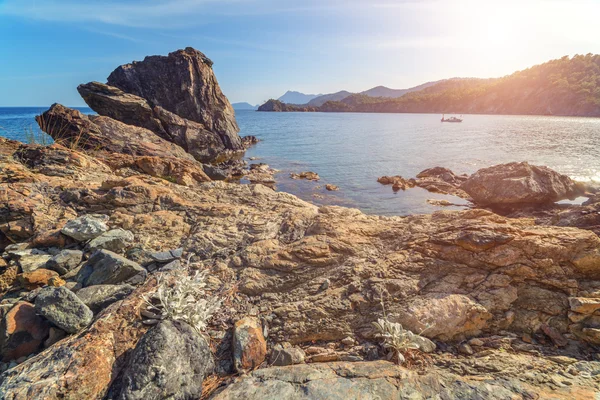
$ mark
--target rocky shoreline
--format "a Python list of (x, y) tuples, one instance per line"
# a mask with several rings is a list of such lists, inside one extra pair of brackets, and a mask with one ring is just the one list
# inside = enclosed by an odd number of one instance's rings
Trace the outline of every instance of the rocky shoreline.
[[(588, 205), (558, 211), (550, 205), (515, 205), (507, 216), (484, 208), (400, 217), (368, 216), (355, 209), (331, 206), (319, 207), (258, 183), (244, 185), (233, 182), (235, 176), (254, 176), (255, 182), (269, 181), (270, 168), (259, 164), (248, 168), (234, 159), (252, 139), (239, 138), (230, 105), (219, 89), (208, 58), (194, 49), (184, 49), (162, 58), (158, 56), (117, 68), (106, 84), (93, 83), (79, 87), (83, 97), (100, 115), (90, 117), (56, 104), (37, 120), (56, 142), (46, 147), (0, 139), (1, 250), (0, 266), (2, 374), (0, 378), (1, 399), (165, 399), (466, 398), (504, 399), (595, 398), (600, 392), (600, 240), (597, 229), (600, 204), (592, 194)], [(379, 320), (411, 331), (411, 347), (386, 347), (385, 336), (372, 325)], [(416, 177), (433, 187), (436, 179), (473, 197), (464, 177), (448, 179), (447, 170)], [(567, 198), (583, 189), (556, 178), (545, 189), (562, 187)], [(496, 174), (491, 187), (516, 181)], [(171, 87), (187, 87), (186, 93), (171, 93)], [(520, 190), (503, 194), (529, 194)]]

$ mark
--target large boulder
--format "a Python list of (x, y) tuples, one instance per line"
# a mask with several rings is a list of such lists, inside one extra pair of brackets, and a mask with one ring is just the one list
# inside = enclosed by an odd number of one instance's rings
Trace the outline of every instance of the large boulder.
[(144, 61), (123, 65), (114, 70), (108, 78), (108, 85), (116, 87), (126, 92), (146, 99), (151, 106), (158, 106), (185, 119), (202, 124), (207, 130), (219, 134), (226, 148), (232, 150), (243, 150), (241, 139), (237, 133), (239, 131), (232, 106), (222, 93), (212, 69), (213, 62), (199, 51), (189, 47), (184, 50), (179, 50), (171, 53), (167, 56), (156, 56), (146, 57)]
[(584, 187), (565, 175), (560, 174), (547, 167), (531, 165), (526, 162), (513, 162), (480, 169), (461, 184), (460, 188), (470, 195), (476, 204), (484, 206), (491, 205), (540, 204), (550, 203), (566, 199), (574, 199), (584, 193)]
[(78, 298), (76, 294), (64, 287), (46, 287), (41, 290), (35, 300), (35, 309), (37, 313), (41, 315), (61, 329), (69, 333), (75, 333), (86, 327), (91, 323), (93, 316), (92, 311)]
[(196, 399), (201, 397), (203, 380), (214, 369), (214, 363), (210, 349), (205, 339), (189, 325), (181, 322), (162, 321), (144, 335), (133, 350), (128, 362), (121, 374), (112, 385), (107, 398), (124, 400)]
[(108, 250), (96, 250), (80, 270), (77, 276), (77, 281), (83, 287), (104, 284), (137, 284), (143, 282), (147, 276), (147, 271), (137, 263)]
[(181, 117), (159, 106), (151, 106), (145, 98), (124, 92), (119, 88), (96, 82), (79, 85), (78, 91), (89, 106), (99, 114), (122, 122), (126, 124), (146, 128), (162, 138), (180, 146), (198, 160), (204, 162), (212, 161), (228, 149), (219, 133), (211, 132), (201, 123)]

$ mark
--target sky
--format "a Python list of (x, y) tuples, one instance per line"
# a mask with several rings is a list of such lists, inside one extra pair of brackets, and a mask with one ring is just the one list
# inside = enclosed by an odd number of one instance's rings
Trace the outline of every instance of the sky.
[(301, 0), (0, 0), (0, 106), (47, 106), (56, 102), (71, 106), (85, 105), (76, 90), (78, 84), (95, 80), (103, 82), (117, 66), (152, 55), (168, 53), (189, 46), (197, 48), (214, 61), (214, 70), (223, 91), (231, 101), (257, 104), (293, 89), (306, 93), (328, 93), (343, 90), (358, 92), (380, 85), (399, 89), (449, 77), (498, 77), (565, 55), (600, 53), (600, 0), (506, 0), (502, 1), (472, 0)]

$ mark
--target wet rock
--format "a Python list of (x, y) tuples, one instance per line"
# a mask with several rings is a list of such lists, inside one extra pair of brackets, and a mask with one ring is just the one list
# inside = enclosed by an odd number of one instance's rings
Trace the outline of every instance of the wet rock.
[(29, 255), (24, 255), (18, 258), (18, 264), (20, 267), (22, 272), (26, 273), (34, 271), (39, 268), (45, 267), (46, 263), (51, 259), (51, 256), (46, 254), (33, 254)]
[(503, 164), (481, 169), (474, 174), (461, 184), (460, 188), (469, 194), (478, 205), (542, 204), (550, 203), (565, 199), (573, 199), (583, 194), (583, 187), (572, 180), (568, 176), (560, 174), (546, 167), (535, 166), (525, 162)]
[(271, 365), (278, 366), (283, 366), (290, 365), (299, 364), (303, 363), (305, 358), (305, 354), (303, 350), (299, 348), (295, 347), (285, 347), (279, 344), (274, 346), (271, 354), (270, 361)]
[(108, 231), (108, 227), (104, 221), (106, 220), (88, 215), (84, 215), (74, 220), (68, 221), (62, 229), (61, 232), (65, 235), (70, 237), (78, 241), (85, 241), (93, 239)]
[(291, 173), (290, 176), (293, 179), (303, 179), (312, 181), (316, 181), (320, 180), (320, 178), (318, 174), (310, 171), (304, 171), (306, 172), (296, 173)]
[(6, 362), (12, 360), (35, 353), (41, 346), (43, 341), (48, 335), (49, 327), (47, 322), (42, 318), (36, 314), (35, 308), (32, 304), (25, 302), (17, 302), (2, 319), (0, 326), (0, 345), (2, 356), (2, 360)]
[(103, 284), (138, 284), (144, 281), (147, 274), (146, 270), (136, 263), (108, 250), (97, 250), (82, 267), (77, 276), (77, 281), (84, 287)]
[(335, 185), (331, 184), (326, 184), (325, 186), (326, 190), (331, 191), (338, 191), (339, 189), (339, 187)]
[(46, 263), (45, 268), (55, 271), (61, 275), (67, 274), (70, 271), (78, 267), (82, 260), (83, 256), (83, 252), (79, 250), (70, 250), (66, 249), (55, 255)]
[(59, 276), (57, 272), (45, 269), (37, 269), (32, 272), (24, 273), (18, 276), (17, 279), (20, 285), (27, 290), (31, 290), (48, 285), (50, 285), (50, 280)]
[(151, 106), (161, 108), (182, 118), (202, 124), (207, 130), (219, 135), (225, 147), (232, 150), (243, 150), (241, 138), (237, 134), (239, 129), (235, 120), (234, 112), (228, 100), (222, 93), (212, 70), (212, 61), (199, 51), (188, 47), (171, 53), (167, 56), (157, 56), (147, 57), (142, 61), (120, 66), (109, 75), (108, 85), (119, 88), (126, 93), (132, 94), (147, 100)]
[(115, 252), (121, 252), (129, 246), (131, 245), (134, 240), (134, 236), (132, 232), (121, 228), (116, 228), (103, 233), (89, 242), (87, 246), (90, 250), (94, 250), (103, 249)]
[(248, 371), (257, 368), (265, 360), (267, 351), (265, 339), (263, 335), (262, 325), (259, 319), (252, 317), (245, 317), (235, 323), (233, 338), (233, 348), (234, 366), (238, 372)]
[(86, 327), (91, 323), (93, 316), (92, 311), (71, 291), (63, 287), (46, 287), (40, 291), (35, 301), (35, 311), (61, 329), (69, 333), (75, 333)]
[(213, 371), (214, 363), (209, 346), (203, 337), (187, 324), (180, 322), (162, 321), (147, 332), (140, 340), (131, 354), (127, 364), (119, 376), (112, 385), (107, 398), (112, 399), (195, 399), (201, 397), (203, 379)]
[(109, 305), (115, 302), (123, 299), (133, 292), (135, 288), (130, 285), (94, 285), (79, 290), (76, 294), (79, 299), (87, 306), (91, 309), (94, 314), (98, 313)]

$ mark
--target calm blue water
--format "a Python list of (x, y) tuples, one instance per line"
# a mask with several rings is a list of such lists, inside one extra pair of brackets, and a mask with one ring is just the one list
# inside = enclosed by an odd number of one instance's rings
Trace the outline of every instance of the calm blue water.
[[(282, 171), (276, 175), (277, 188), (318, 204), (336, 204), (360, 208), (363, 212), (391, 215), (431, 212), (441, 208), (427, 204), (426, 199), (446, 199), (463, 204), (462, 200), (447, 196), (433, 194), (418, 188), (396, 193), (388, 186), (383, 186), (376, 182), (377, 177), (384, 175), (401, 175), (407, 178), (413, 177), (422, 170), (435, 166), (445, 166), (457, 173), (471, 173), (480, 168), (511, 161), (524, 161), (547, 166), (576, 179), (600, 181), (600, 119), (552, 117), (465, 115), (462, 124), (440, 123), (440, 115), (424, 114), (264, 113), (249, 111), (237, 111), (236, 116), (241, 129), (240, 135), (255, 135), (262, 141), (246, 153), (246, 158), (257, 157), (256, 162), (264, 162)], [(47, 107), (35, 108), (0, 108), (0, 135), (26, 142), (26, 130), (38, 128), (33, 118)], [(315, 171), (322, 177), (320, 182), (297, 181), (289, 179), (289, 172)], [(340, 192), (327, 192), (324, 187), (327, 182), (340, 186)], [(89, 108), (80, 108), (83, 113), (93, 113)]]

